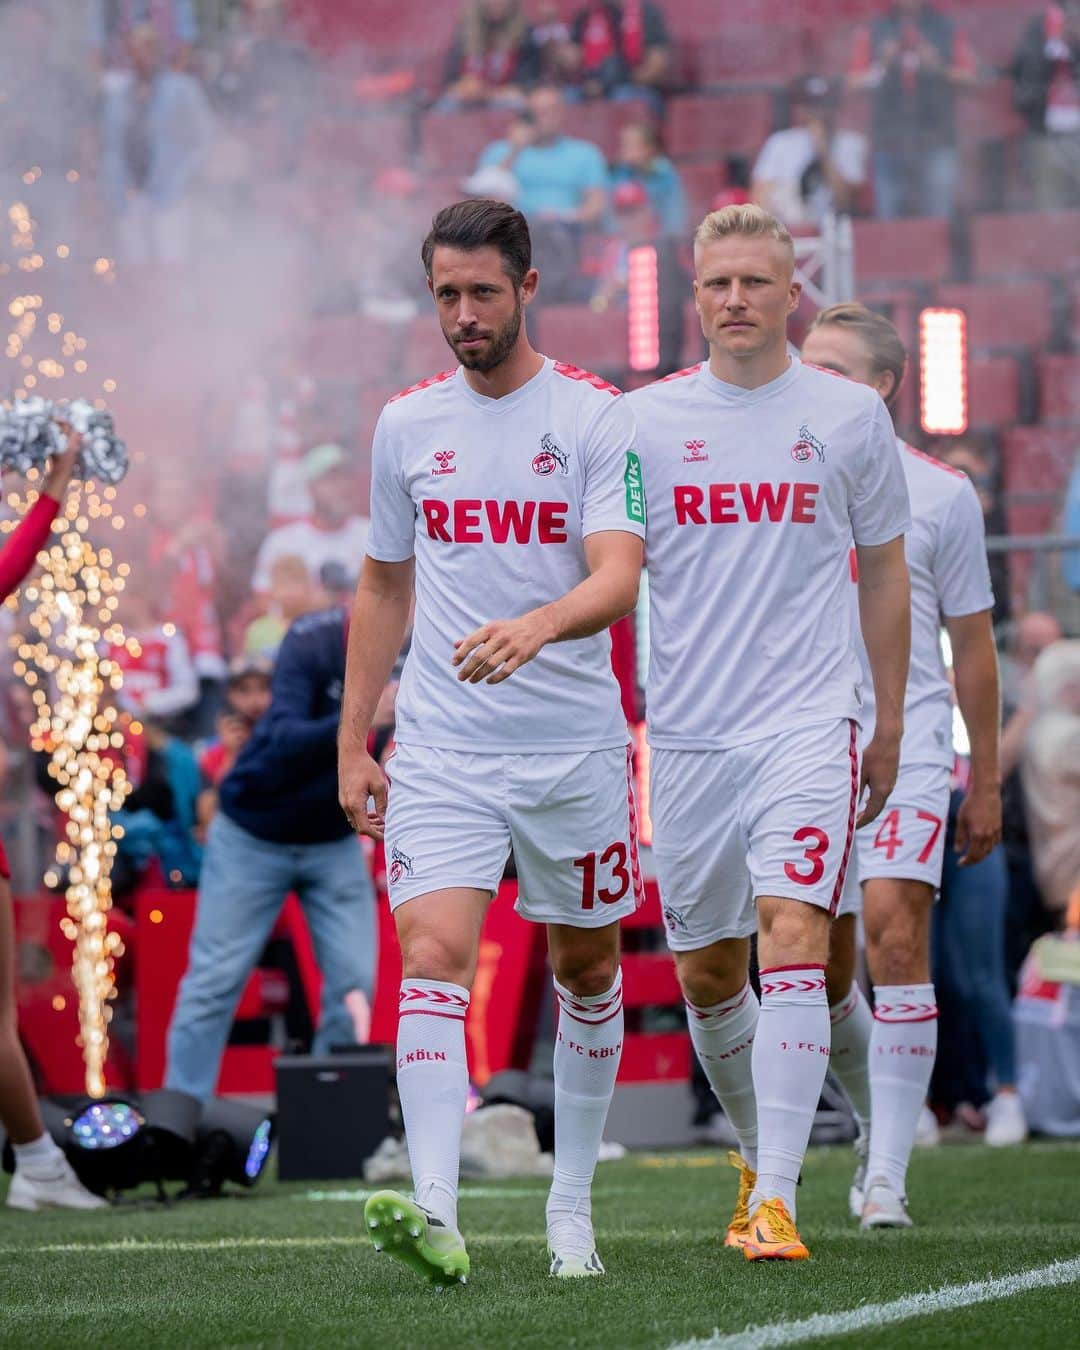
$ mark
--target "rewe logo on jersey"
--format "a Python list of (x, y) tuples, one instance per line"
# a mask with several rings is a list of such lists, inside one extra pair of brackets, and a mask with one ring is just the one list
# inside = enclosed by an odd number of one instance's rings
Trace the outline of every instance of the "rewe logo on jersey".
[(683, 463), (689, 463), (708, 462), (709, 458), (708, 454), (703, 452), (706, 442), (698, 439), (690, 439), (683, 444), (688, 454), (683, 455)]
[(432, 476), (438, 476), (455, 473), (457, 466), (451, 462), (455, 459), (455, 450), (440, 450), (433, 453), (435, 465), (432, 469)]
[(793, 446), (790, 453), (793, 460), (798, 463), (806, 463), (816, 454), (819, 461), (823, 463), (825, 459), (825, 445), (812, 434), (806, 424), (801, 424), (798, 433), (799, 438)]
[(569, 458), (567, 454), (550, 433), (545, 433), (541, 439), (541, 450), (532, 460), (533, 471), (540, 476), (547, 476), (557, 471), (566, 476), (569, 472)]
[(676, 525), (715, 525), (790, 521), (794, 524), (812, 524), (816, 519), (816, 507), (820, 484), (806, 482), (713, 483), (706, 486), (692, 485), (677, 485), (672, 489)]

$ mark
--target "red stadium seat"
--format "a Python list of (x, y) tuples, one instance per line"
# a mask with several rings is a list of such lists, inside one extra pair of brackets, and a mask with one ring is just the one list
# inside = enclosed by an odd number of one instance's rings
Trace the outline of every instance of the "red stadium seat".
[(386, 115), (343, 118), (329, 118), (314, 121), (307, 127), (304, 144), (305, 157), (316, 160), (325, 160), (335, 165), (349, 162), (373, 176), (382, 168), (408, 164), (412, 151), (412, 128), (408, 119), (402, 116)]
[(656, 118), (650, 106), (645, 101), (611, 102), (599, 100), (573, 106), (567, 113), (567, 134), (596, 143), (608, 159), (614, 158), (618, 149), (619, 133), (624, 125), (641, 122), (655, 122)]
[(512, 115), (506, 110), (480, 110), (454, 113), (430, 113), (424, 118), (421, 128), (421, 144), (424, 161), (433, 168), (468, 172), (474, 167), (481, 152), (490, 143), (505, 136)]
[[(809, 67), (809, 56), (806, 35), (800, 23), (788, 21), (772, 29), (764, 42), (760, 28), (725, 24), (719, 30), (722, 36), (703, 41), (699, 39), (686, 45), (698, 85), (706, 88), (721, 85), (773, 82), (785, 85)], [(707, 32), (715, 34), (718, 27), (712, 26)]]
[(1025, 134), (1027, 127), (1025, 120), (1016, 112), (1013, 102), (1014, 86), (1011, 80), (999, 79), (960, 94), (957, 99), (957, 136), (961, 148), (993, 140), (1005, 140)]
[(1012, 357), (996, 356), (970, 359), (968, 373), (968, 398), (969, 422), (973, 427), (986, 428), (1011, 427), (1019, 420), (1020, 380), (1018, 362)]
[(456, 358), (443, 337), (438, 321), (433, 313), (425, 313), (412, 320), (406, 347), (405, 367), (402, 372), (396, 389), (407, 388), (413, 383), (451, 368), (457, 364)]
[(717, 160), (735, 152), (754, 157), (773, 129), (774, 119), (773, 95), (766, 90), (712, 95), (692, 95), (675, 98), (670, 101), (667, 128), (667, 149), (673, 157), (708, 157)]
[(1051, 335), (1052, 316), (1049, 284), (1036, 281), (1004, 281), (991, 284), (969, 283), (940, 286), (936, 293), (936, 303), (946, 307), (962, 308), (967, 316), (970, 348), (1013, 348), (1045, 346)]
[(860, 286), (870, 280), (893, 280), (908, 283), (942, 281), (951, 271), (951, 253), (948, 220), (926, 218), (906, 220), (854, 221), (855, 259), (856, 278)]
[(620, 371), (627, 363), (627, 328), (626, 311), (618, 307), (599, 314), (585, 305), (555, 305), (545, 307), (529, 322), (542, 350), (557, 360), (600, 374)]
[(1034, 491), (1061, 492), (1066, 484), (1077, 451), (1077, 437), (1074, 429), (1066, 427), (1031, 426), (1015, 428), (1004, 433), (1002, 440), (1004, 483), (1007, 491)]
[(679, 170), (687, 200), (692, 228), (709, 211), (712, 201), (726, 184), (726, 175), (721, 165), (715, 161), (706, 163), (688, 163), (681, 166)]
[(1048, 354), (1039, 357), (1037, 362), (1040, 420), (1048, 422), (1080, 422), (1080, 355)]
[(975, 218), (972, 227), (972, 249), (975, 274), (981, 277), (1014, 277), (1018, 275), (1049, 275), (1080, 272), (1080, 210), (1048, 212), (986, 214)]

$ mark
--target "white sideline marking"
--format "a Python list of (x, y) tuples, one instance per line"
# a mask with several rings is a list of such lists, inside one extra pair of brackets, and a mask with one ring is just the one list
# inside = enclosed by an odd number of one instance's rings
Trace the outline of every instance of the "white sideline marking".
[(1057, 1287), (1080, 1280), (1080, 1256), (1011, 1275), (955, 1285), (908, 1296), (887, 1303), (866, 1305), (838, 1313), (817, 1314), (803, 1320), (751, 1327), (740, 1333), (728, 1334), (714, 1333), (711, 1337), (677, 1343), (668, 1350), (765, 1350), (769, 1347), (785, 1347), (826, 1337), (843, 1335), (1001, 1299), (1034, 1290)]
[[(532, 1189), (512, 1188), (492, 1186), (461, 1187), (459, 1194), (461, 1199), (520, 1199), (533, 1200), (537, 1198), (547, 1198), (549, 1183)], [(311, 1190), (293, 1198), (300, 1200), (316, 1202), (355, 1202), (364, 1201), (377, 1191), (368, 1189), (352, 1189), (343, 1188), (327, 1190)], [(604, 1195), (612, 1194), (612, 1190), (605, 1190)]]

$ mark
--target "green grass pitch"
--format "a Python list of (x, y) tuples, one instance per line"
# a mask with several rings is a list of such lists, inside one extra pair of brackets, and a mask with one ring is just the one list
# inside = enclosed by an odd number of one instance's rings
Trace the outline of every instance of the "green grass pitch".
[[(852, 1155), (842, 1148), (811, 1151), (800, 1196), (800, 1227), (814, 1258), (806, 1264), (751, 1264), (720, 1244), (735, 1196), (736, 1176), (717, 1151), (637, 1156), (601, 1166), (593, 1205), (606, 1279), (560, 1282), (548, 1278), (543, 1238), (543, 1181), (465, 1184), (460, 1213), (474, 1268), (469, 1286), (436, 1294), (370, 1248), (362, 1232), (362, 1192), (357, 1183), (279, 1184), (268, 1177), (249, 1195), (171, 1208), (128, 1205), (100, 1214), (0, 1212), (0, 1347), (313, 1347), (424, 1347), (553, 1347), (557, 1350), (665, 1349), (680, 1342), (880, 1304), (929, 1290), (1000, 1277), (1080, 1257), (1080, 1147), (1046, 1143), (1003, 1151), (959, 1144), (916, 1154), (910, 1184), (915, 1231), (861, 1235), (845, 1211)], [(846, 1335), (819, 1337), (812, 1344), (886, 1347), (1003, 1347), (1020, 1350), (1080, 1345), (1080, 1280)], [(779, 1330), (768, 1344), (804, 1344)]]

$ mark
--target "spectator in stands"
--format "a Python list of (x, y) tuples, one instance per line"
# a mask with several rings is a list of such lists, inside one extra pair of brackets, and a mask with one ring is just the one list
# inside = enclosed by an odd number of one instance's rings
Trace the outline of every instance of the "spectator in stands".
[(819, 226), (829, 214), (850, 214), (856, 207), (859, 193), (867, 179), (867, 140), (860, 132), (837, 127), (837, 99), (827, 80), (820, 77), (806, 77), (795, 83), (790, 96), (792, 126), (773, 133), (765, 142), (752, 171), (751, 199), (782, 219), (788, 227), (808, 225)]
[(152, 597), (138, 584), (125, 589), (118, 614), (125, 631), (125, 644), (109, 646), (109, 656), (123, 673), (123, 686), (118, 698), (119, 705), (131, 713), (171, 727), (198, 704), (199, 682), (186, 639), (175, 623), (166, 618), (160, 607), (160, 597)]
[(615, 231), (606, 239), (600, 261), (597, 287), (590, 301), (591, 308), (599, 312), (626, 300), (629, 254), (633, 246), (654, 242), (660, 233), (660, 223), (645, 187), (639, 182), (628, 180), (618, 185), (612, 192)]
[(532, 236), (534, 259), (545, 277), (545, 293), (554, 300), (579, 299), (581, 284), (577, 275), (582, 231), (601, 226), (607, 206), (608, 173), (604, 154), (596, 144), (564, 134), (566, 110), (561, 90), (545, 86), (530, 93), (525, 113), (514, 118), (507, 137), (487, 146), (478, 160), (478, 172), (494, 167), (511, 172), (519, 187), (514, 204), (528, 217)]
[(122, 253), (127, 262), (179, 264), (186, 260), (190, 250), (192, 190), (205, 161), (214, 135), (211, 109), (201, 86), (192, 76), (164, 67), (160, 38), (153, 26), (141, 25), (132, 30), (129, 41), (132, 69), (112, 79), (105, 96), (101, 172), (108, 203), (116, 221)]
[(325, 607), (326, 598), (303, 558), (293, 554), (286, 554), (274, 559), (270, 568), (270, 583), (267, 612), (255, 618), (245, 631), (243, 642), (244, 655), (248, 657), (257, 656), (273, 657), (292, 623), (303, 615)]
[(203, 852), (197, 838), (197, 804), (203, 783), (194, 754), (189, 744), (169, 734), (161, 723), (149, 716), (140, 731), (133, 720), (125, 726), (124, 768), (133, 787), (122, 808), (112, 818), (124, 830), (118, 841), (113, 885), (115, 894), (128, 894), (149, 865), (156, 860), (167, 883), (174, 886), (196, 885)]
[(525, 90), (534, 83), (539, 73), (539, 55), (524, 13), (523, 0), (468, 0), (444, 66), (444, 89), (436, 110), (447, 110), (468, 106), (515, 107), (522, 105)]
[(627, 183), (639, 184), (646, 192), (653, 210), (658, 218), (661, 231), (665, 236), (683, 238), (688, 222), (687, 203), (681, 179), (676, 168), (663, 152), (659, 129), (653, 121), (637, 121), (624, 126), (620, 131), (618, 152), (611, 176), (613, 190), (617, 192), (620, 186)]
[(243, 655), (232, 662), (226, 686), (226, 705), (217, 720), (217, 737), (205, 749), (199, 759), (199, 768), (206, 782), (213, 787), (217, 787), (233, 765), (239, 753), (247, 742), (256, 724), (270, 707), (272, 661), (267, 657)]
[(1042, 652), (1031, 670), (1036, 700), (1034, 717), (1025, 744), (1021, 769), (1032, 840), (1036, 875), (1047, 906), (1059, 921), (1063, 919), (1071, 898), (1080, 886), (1080, 684), (1080, 640), (1056, 642)]
[(600, 97), (618, 100), (645, 99), (658, 114), (663, 108), (662, 91), (667, 82), (671, 64), (671, 42), (663, 12), (660, 7), (645, 0), (626, 0), (622, 3), (597, 3), (584, 6), (572, 20), (570, 41), (565, 50), (566, 67), (586, 98)]
[(1003, 726), (1000, 755), (1000, 770), (1002, 778), (1002, 839), (1008, 873), (1009, 892), (1005, 940), (1006, 968), (1011, 990), (1015, 992), (1020, 969), (1033, 940), (1052, 926), (1036, 881), (1026, 805), (1020, 767), (1038, 707), (1038, 696), (1032, 671), (1041, 652), (1062, 640), (1062, 629), (1052, 614), (1033, 612), (1019, 618), (1013, 627), (1008, 649), (1001, 662)]
[[(405, 325), (430, 303), (423, 270), (417, 267), (415, 239), (423, 236), (430, 221), (431, 203), (424, 200), (419, 177), (406, 167), (398, 166), (382, 169), (373, 180), (370, 198), (349, 223), (349, 238), (345, 253), (344, 269), (356, 288), (356, 301), (362, 314), (383, 324)], [(341, 288), (340, 271), (335, 282)]]
[(536, 54), (537, 72), (537, 84), (556, 85), (562, 84), (567, 72), (566, 47), (570, 39), (570, 27), (561, 16), (559, 0), (536, 0), (532, 7), (533, 19), (531, 35)]
[[(927, 447), (927, 451), (951, 467), (965, 473), (972, 481), (983, 509), (985, 530), (988, 536), (1002, 536), (1007, 533), (1005, 517), (998, 493), (994, 462), (989, 453), (974, 441), (963, 437), (944, 437), (933, 441)], [(993, 619), (995, 626), (1007, 620), (1011, 611), (1009, 576), (1007, 554), (994, 552), (989, 554), (989, 566), (994, 595)]]
[(131, 62), (132, 54), (129, 44), (133, 34), (139, 27), (148, 27), (155, 33), (169, 62), (180, 69), (187, 65), (199, 33), (196, 12), (196, 0), (90, 0), (88, 8), (90, 46), (97, 54), (102, 67), (107, 70), (125, 69)]
[(205, 1100), (212, 1095), (236, 1001), (267, 940), (286, 896), (295, 891), (305, 912), (323, 979), (322, 1009), (314, 1050), (322, 1053), (357, 1038), (345, 1000), (359, 990), (370, 1004), (375, 964), (374, 894), (363, 850), (338, 802), (336, 742), (344, 678), (348, 615), (342, 606), (299, 619), (282, 643), (273, 677), (270, 706), (220, 786), (220, 806), (208, 834), (188, 963), (169, 1031), (166, 1085)]
[(1044, 208), (1080, 205), (1080, 0), (1047, 4), (1042, 12), (1032, 16), (1026, 25), (1011, 63), (1015, 106), (1028, 123), (1037, 203)]
[(263, 542), (256, 561), (253, 582), (255, 592), (265, 598), (270, 596), (272, 566), (278, 558), (294, 555), (303, 560), (311, 577), (316, 578), (324, 562), (335, 561), (354, 574), (363, 556), (369, 527), (369, 520), (352, 509), (355, 490), (354, 475), (342, 447), (335, 444), (322, 444), (309, 451), (303, 460), (303, 469), (312, 505), (311, 517), (291, 522), (272, 531)]
[(953, 21), (924, 0), (897, 0), (886, 13), (877, 18), (859, 33), (848, 82), (852, 91), (870, 90), (872, 99), (872, 152), (875, 212), (880, 218), (894, 218), (905, 214), (946, 217), (953, 214), (957, 173), (955, 90), (975, 84), (975, 59), (966, 38)]

